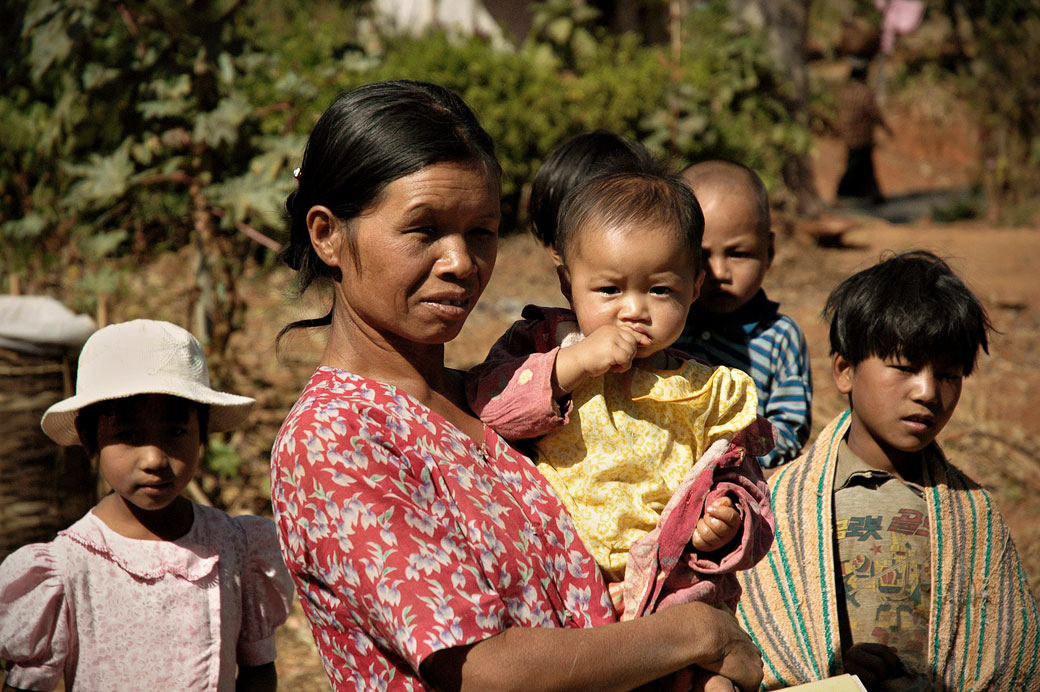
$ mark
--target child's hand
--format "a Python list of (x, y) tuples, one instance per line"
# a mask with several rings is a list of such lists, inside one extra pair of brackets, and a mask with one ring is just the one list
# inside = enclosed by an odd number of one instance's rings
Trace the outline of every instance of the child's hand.
[(630, 368), (639, 346), (650, 344), (649, 338), (630, 329), (613, 325), (605, 325), (598, 328), (579, 342), (560, 349), (557, 359), (555, 372), (558, 388), (564, 392), (570, 392), (585, 379), (602, 375), (608, 372), (624, 372)]
[(894, 648), (879, 643), (865, 642), (852, 646), (843, 653), (843, 664), (845, 672), (857, 675), (868, 690), (881, 690), (886, 680), (899, 678), (906, 675), (906, 671)]
[(724, 496), (717, 499), (705, 509), (704, 515), (699, 519), (691, 537), (691, 541), (695, 549), (700, 552), (711, 552), (724, 546), (741, 530), (742, 522), (740, 514), (729, 497)]
[(650, 344), (649, 338), (630, 329), (613, 325), (605, 325), (598, 328), (573, 347), (583, 347), (579, 356), (586, 377), (596, 377), (609, 372), (624, 372), (630, 368), (639, 346)]

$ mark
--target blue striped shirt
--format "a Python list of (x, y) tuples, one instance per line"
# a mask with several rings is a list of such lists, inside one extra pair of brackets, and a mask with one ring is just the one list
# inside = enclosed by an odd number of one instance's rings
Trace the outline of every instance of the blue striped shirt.
[(795, 459), (810, 436), (812, 391), (810, 362), (805, 336), (793, 319), (778, 312), (779, 304), (768, 299), (761, 289), (749, 302), (734, 312), (722, 316), (691, 311), (682, 334), (672, 347), (712, 364), (738, 368), (748, 373), (755, 382), (759, 398), (758, 412), (773, 425), (776, 433), (776, 447), (767, 455), (759, 458), (760, 463), (768, 469)]

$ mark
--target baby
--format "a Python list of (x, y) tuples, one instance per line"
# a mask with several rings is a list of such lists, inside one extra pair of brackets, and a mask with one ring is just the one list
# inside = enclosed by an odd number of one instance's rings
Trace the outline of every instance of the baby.
[(624, 173), (592, 178), (573, 191), (562, 204), (556, 240), (561, 288), (572, 309), (526, 307), (520, 320), (494, 345), (485, 362), (469, 371), (468, 391), (472, 408), (487, 423), (510, 440), (534, 440), (539, 468), (570, 510), (583, 540), (601, 566), (622, 619), (630, 619), (673, 603), (696, 599), (734, 607), (740, 591), (733, 572), (750, 567), (767, 551), (772, 539), (772, 518), (757, 455), (767, 453), (773, 443), (771, 427), (758, 415), (755, 385), (744, 372), (685, 359), (668, 348), (680, 334), (704, 276), (700, 258), (703, 217), (694, 195), (679, 177), (641, 173)]

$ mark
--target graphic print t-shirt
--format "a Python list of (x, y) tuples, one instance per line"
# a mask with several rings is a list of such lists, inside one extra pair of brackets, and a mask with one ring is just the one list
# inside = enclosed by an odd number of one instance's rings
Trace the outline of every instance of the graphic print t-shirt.
[(926, 501), (921, 487), (867, 466), (842, 442), (840, 447), (834, 487), (835, 535), (840, 565), (839, 589), (843, 591), (844, 601), (839, 603), (842, 624), (843, 650), (856, 643), (875, 642), (894, 647), (910, 674), (904, 684), (886, 689), (911, 691), (928, 689), (914, 674), (927, 672), (927, 646), (931, 585), (930, 531)]

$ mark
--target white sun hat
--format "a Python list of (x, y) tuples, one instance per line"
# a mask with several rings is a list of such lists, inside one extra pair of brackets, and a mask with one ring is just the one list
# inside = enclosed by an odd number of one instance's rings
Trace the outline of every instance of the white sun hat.
[(139, 319), (104, 327), (92, 334), (83, 346), (78, 363), (76, 394), (49, 407), (40, 422), (44, 432), (58, 444), (68, 446), (82, 443), (74, 424), (80, 409), (98, 402), (129, 397), (141, 394), (168, 394), (209, 406), (209, 432), (219, 432), (233, 429), (246, 418), (255, 402), (253, 398), (217, 391), (211, 388), (208, 368), (204, 352), (198, 340), (186, 330), (169, 322)]

